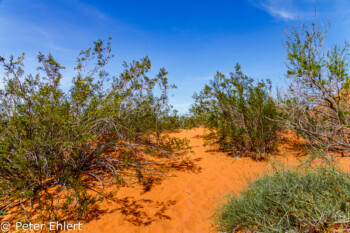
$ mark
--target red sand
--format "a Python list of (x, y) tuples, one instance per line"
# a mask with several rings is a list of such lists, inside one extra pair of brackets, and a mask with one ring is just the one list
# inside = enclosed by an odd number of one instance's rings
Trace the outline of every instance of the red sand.
[[(210, 218), (214, 209), (226, 193), (240, 191), (245, 187), (247, 179), (252, 178), (271, 167), (269, 162), (257, 162), (249, 158), (236, 159), (219, 152), (214, 151), (209, 147), (204, 147), (202, 137), (204, 129), (199, 128), (190, 130), (185, 130), (175, 134), (179, 137), (187, 137), (194, 152), (191, 156), (189, 166), (170, 172), (170, 176), (152, 186), (146, 193), (141, 185), (131, 188), (121, 188), (116, 195), (116, 201), (102, 204), (102, 210), (95, 219), (87, 223), (83, 223), (82, 232), (97, 233), (121, 233), (125, 232), (130, 233), (137, 232), (141, 233), (172, 232), (208, 232), (212, 231)], [(300, 150), (297, 137), (293, 136), (280, 146), (278, 154), (273, 157), (281, 162), (291, 164), (298, 164), (298, 154)]]

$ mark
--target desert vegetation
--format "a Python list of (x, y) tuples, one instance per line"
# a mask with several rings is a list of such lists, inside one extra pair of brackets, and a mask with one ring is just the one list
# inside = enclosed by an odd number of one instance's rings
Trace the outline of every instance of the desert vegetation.
[(288, 53), (287, 78), (292, 81), (289, 90), (282, 98), (281, 103), (285, 117), (284, 124), (308, 140), (311, 146), (318, 150), (323, 150), (326, 154), (344, 155), (348, 155), (349, 147), (349, 129), (350, 111), (348, 73), (348, 54), (349, 44), (345, 43), (345, 46), (334, 45), (330, 46), (326, 39), (327, 35), (327, 28), (319, 26), (314, 23), (311, 25), (302, 24), (299, 28), (293, 28), (288, 32), (285, 44)]
[[(157, 172), (154, 167), (148, 166), (155, 160), (179, 155), (188, 149), (187, 141), (168, 136), (165, 132), (174, 129), (174, 115), (168, 103), (167, 91), (175, 86), (168, 84), (167, 71), (163, 67), (155, 77), (147, 76), (152, 64), (148, 56), (130, 63), (123, 63), (124, 70), (119, 76), (112, 76), (104, 69), (112, 58), (110, 41), (97, 40), (94, 46), (82, 51), (76, 60), (75, 74), (71, 88), (67, 91), (62, 90), (60, 85), (63, 77), (61, 71), (65, 68), (50, 55), (38, 54), (38, 74), (27, 74), (24, 65), (24, 54), (16, 59), (12, 55), (8, 60), (0, 56), (0, 61), (5, 71), (4, 86), (0, 91), (0, 210), (2, 214), (16, 211), (18, 218), (26, 221), (31, 218), (33, 212), (42, 214), (43, 219), (58, 219), (61, 210), (67, 215), (72, 212), (79, 218), (83, 217), (93, 203), (106, 195), (104, 188), (112, 184), (126, 184), (134, 177), (141, 179), (145, 173)], [(156, 88), (161, 95), (153, 94)]]
[(330, 167), (318, 167), (311, 169), (307, 167), (296, 169), (279, 167), (272, 175), (265, 175), (251, 182), (245, 190), (238, 195), (231, 195), (227, 197), (226, 202), (218, 208), (215, 223), (221, 231), (226, 232), (250, 231), (263, 232), (326, 232), (327, 230), (348, 229), (350, 224), (349, 197), (350, 199), (350, 178), (349, 173)]
[(277, 117), (282, 128), (294, 131), (308, 142), (308, 147), (312, 159), (316, 157), (325, 159), (327, 166), (312, 166), (308, 163), (303, 167), (291, 169), (280, 168), (270, 175), (266, 175), (250, 183), (247, 189), (238, 196), (234, 195), (227, 197), (226, 202), (217, 209), (214, 222), (220, 231), (231, 232), (243, 231), (284, 232), (314, 232), (349, 229), (349, 174), (340, 170), (332, 161), (336, 157), (348, 155), (349, 135), (349, 110), (348, 57), (348, 43), (343, 46), (334, 45), (329, 47), (326, 40), (327, 28), (313, 24), (309, 25), (303, 24), (288, 31), (285, 43), (288, 61), (287, 66), (287, 77), (290, 81), (290, 88), (274, 100), (277, 105)]
[(244, 74), (239, 63), (235, 67), (235, 71), (227, 75), (218, 72), (199, 94), (195, 93), (191, 112), (201, 124), (210, 129), (211, 133), (207, 135), (207, 139), (219, 143), (222, 149), (231, 151), (235, 157), (248, 156), (255, 158), (265, 159), (270, 152), (274, 151), (280, 130), (289, 129), (294, 131), (306, 139), (314, 150), (321, 150), (327, 154), (348, 155), (349, 135), (349, 106), (348, 59), (348, 44), (341, 46), (327, 44), (327, 27), (314, 24), (308, 25), (303, 23), (300, 27), (294, 27), (286, 33), (285, 46), (287, 53), (287, 78), (290, 83), (289, 89), (280, 93), (277, 98), (273, 97), (271, 90), (271, 84), (270, 80), (255, 81)]
[[(88, 50), (82, 50), (77, 58), (71, 87), (62, 89), (63, 72), (65, 68), (50, 54), (39, 53), (37, 74), (27, 73), (25, 65), (25, 56), (4, 58), (0, 56), (0, 62), (4, 71), (3, 86), (0, 90), (0, 216), (12, 215), (14, 220), (27, 222), (34, 218), (43, 221), (67, 219), (67, 216), (73, 216), (75, 220), (85, 218), (95, 204), (117, 194), (112, 192), (117, 188), (138, 182), (143, 185), (146, 178), (155, 174), (163, 174), (167, 169), (188, 170), (198, 175), (202, 169), (195, 164), (202, 159), (184, 159), (183, 155), (191, 151), (188, 139), (169, 136), (176, 131), (200, 127), (208, 133), (203, 138), (205, 146), (214, 144), (223, 154), (240, 159), (244, 157), (259, 164), (267, 162), (271, 155), (278, 152), (278, 147), (288, 131), (306, 141), (305, 151), (313, 158), (327, 159), (324, 166), (315, 166), (309, 161), (296, 169), (280, 166), (270, 173), (249, 182), (248, 187), (239, 194), (230, 194), (216, 210), (213, 219), (215, 230), (226, 232), (248, 231), (269, 232), (315, 232), (350, 228), (350, 175), (333, 164), (332, 158), (349, 155), (350, 143), (349, 139), (350, 111), (348, 61), (348, 44), (329, 46), (326, 39), (327, 29), (314, 23), (291, 28), (287, 33), (285, 43), (287, 54), (287, 78), (290, 84), (288, 90), (272, 94), (272, 82), (268, 79), (256, 80), (244, 74), (240, 64), (236, 64), (233, 71), (227, 75), (218, 71), (199, 93), (193, 95), (194, 102), (188, 114), (181, 115), (169, 105), (168, 91), (176, 86), (169, 83), (166, 70), (162, 68), (151, 77), (151, 61), (147, 56), (138, 60), (123, 64), (124, 69), (119, 75), (111, 75), (107, 69), (113, 57), (110, 41), (97, 40)], [(165, 202), (157, 202), (162, 208), (155, 214), (158, 219), (171, 219), (163, 213), (168, 207), (176, 204), (176, 199)], [(131, 211), (134, 216), (146, 216), (147, 221), (133, 221), (139, 223), (152, 224), (150, 216)], [(121, 200), (127, 207), (130, 199)], [(130, 208), (138, 208), (138, 204), (132, 203)], [(175, 160), (180, 161), (175, 165), (170, 163)], [(148, 203), (153, 203), (148, 199), (142, 200)]]
[(275, 101), (270, 94), (271, 88), (271, 84), (270, 80), (256, 82), (243, 73), (239, 64), (237, 64), (234, 71), (227, 76), (219, 72), (215, 75), (214, 79), (209, 82), (200, 93), (194, 95), (195, 102), (190, 110), (204, 126), (211, 130), (211, 133), (207, 135), (206, 139), (219, 143), (222, 149), (231, 151), (235, 157), (248, 156), (257, 159), (265, 159), (267, 154), (274, 150), (278, 137), (278, 132), (279, 125), (277, 121), (279, 113)]

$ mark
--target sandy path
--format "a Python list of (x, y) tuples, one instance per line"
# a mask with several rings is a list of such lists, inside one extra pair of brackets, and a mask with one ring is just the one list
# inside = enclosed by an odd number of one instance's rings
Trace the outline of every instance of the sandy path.
[[(222, 153), (215, 152), (211, 152), (209, 147), (203, 147), (203, 142), (201, 137), (205, 129), (200, 129), (185, 130), (178, 134), (179, 137), (186, 137), (190, 139), (190, 144), (194, 152), (191, 156), (192, 165), (186, 168), (171, 172), (172, 176), (153, 186), (149, 191), (145, 192), (141, 187), (127, 188), (123, 188), (117, 193), (118, 202), (111, 202), (106, 205), (107, 210), (99, 214), (97, 218), (88, 223), (84, 223), (82, 232), (97, 233), (101, 232), (105, 233), (140, 232), (140, 233), (173, 232), (179, 233), (184, 232), (209, 232), (211, 227), (210, 218), (213, 209), (222, 199), (223, 195), (232, 191), (237, 192), (243, 189), (247, 179), (256, 176), (270, 167), (269, 162), (256, 162), (248, 158), (234, 159)], [(279, 154), (289, 155), (284, 157), (276, 156), (276, 158), (287, 162), (296, 161), (294, 155), (297, 153), (294, 147), (289, 145), (281, 146)]]

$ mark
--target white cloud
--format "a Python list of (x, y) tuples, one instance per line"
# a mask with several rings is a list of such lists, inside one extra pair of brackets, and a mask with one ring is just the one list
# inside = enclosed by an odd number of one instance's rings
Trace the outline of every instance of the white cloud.
[(315, 0), (249, 0), (254, 6), (261, 9), (265, 11), (275, 18), (286, 20), (294, 20), (300, 18), (308, 18), (313, 15), (314, 15), (315, 11)]
[(93, 17), (96, 17), (103, 20), (109, 20), (110, 18), (109, 16), (97, 8), (91, 5), (90, 5), (78, 0), (71, 0), (70, 2), (72, 6), (76, 8), (78, 10), (84, 13)]
[(297, 12), (294, 11), (292, 5), (293, 7), (293, 2), (290, 0), (267, 0), (263, 1), (260, 1), (260, 3), (261, 7), (265, 10), (271, 15), (275, 17), (284, 19), (288, 20), (292, 20), (297, 18), (298, 16)]

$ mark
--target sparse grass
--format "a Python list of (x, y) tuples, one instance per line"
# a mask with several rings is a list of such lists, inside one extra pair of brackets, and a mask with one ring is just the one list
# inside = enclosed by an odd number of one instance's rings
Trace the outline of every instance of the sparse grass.
[(226, 197), (226, 202), (217, 209), (214, 220), (214, 224), (219, 231), (228, 232), (246, 231), (269, 232), (321, 232), (340, 228), (344, 229), (350, 226), (349, 212), (350, 198), (350, 175), (333, 167), (317, 167), (312, 169), (305, 167), (302, 169), (279, 168), (271, 175), (266, 174), (254, 181), (249, 183), (247, 189), (239, 195), (231, 195)]

